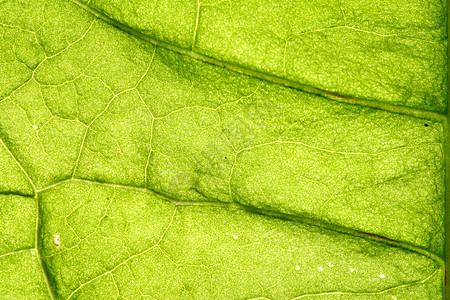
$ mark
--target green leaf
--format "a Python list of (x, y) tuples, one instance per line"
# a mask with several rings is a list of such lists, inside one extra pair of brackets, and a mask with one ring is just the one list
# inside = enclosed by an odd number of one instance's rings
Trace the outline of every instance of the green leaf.
[(398, 1), (370, 3), (363, 1), (322, 1), (294, 3), (220, 1), (216, 2), (89, 1), (85, 4), (63, 0), (0, 1), (0, 167), (0, 299), (444, 299), (445, 192), (445, 137), (448, 122), (445, 116), (447, 87), (445, 10), (440, 1)]
[(158, 40), (252, 70), (286, 79), (288, 84), (296, 86), (300, 84), (345, 96), (419, 108), (445, 113), (447, 104), (447, 52), (446, 2), (438, 0), (421, 1), (397, 0), (393, 1), (337, 0), (299, 1), (248, 0), (224, 1), (162, 1), (80, 0), (82, 2), (114, 19)]

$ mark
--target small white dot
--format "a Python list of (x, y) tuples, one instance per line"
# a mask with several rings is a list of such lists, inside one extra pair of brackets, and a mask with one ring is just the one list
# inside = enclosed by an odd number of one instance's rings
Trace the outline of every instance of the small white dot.
[(322, 267), (318, 267), (319, 272), (320, 271), (323, 271), (323, 268)]
[(31, 126), (36, 130), (38, 129), (38, 126), (36, 125)]
[(350, 272), (354, 272), (356, 270), (354, 268), (350, 268)]
[(398, 298), (396, 296), (392, 296), (392, 299), (396, 300)]
[(300, 266), (298, 265), (296, 265), (295, 268), (295, 270), (300, 270)]
[(233, 235), (234, 240), (235, 239), (238, 239), (238, 235)]
[(328, 266), (333, 267), (334, 267), (334, 264), (330, 263), (329, 262)]
[(387, 277), (383, 274), (378, 275), (381, 277), (379, 278), (383, 278)]
[(54, 244), (56, 248), (58, 248), (61, 242), (60, 237), (61, 236), (54, 234), (56, 235), (53, 235), (54, 240)]

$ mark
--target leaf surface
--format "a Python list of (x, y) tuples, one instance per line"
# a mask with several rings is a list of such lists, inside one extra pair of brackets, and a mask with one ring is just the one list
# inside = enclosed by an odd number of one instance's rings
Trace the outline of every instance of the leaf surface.
[(442, 112), (446, 112), (447, 100), (447, 82), (445, 78), (447, 69), (447, 51), (446, 2), (438, 0), (425, 1), (356, 1), (352, 0), (288, 1), (256, 0), (246, 1), (154, 1), (138, 0), (134, 1), (80, 0), (107, 16), (158, 40), (252, 70), (282, 78), (288, 81), (351, 97)]
[[(445, 195), (445, 117), (424, 110), (396, 108), (393, 103), (441, 112), (446, 106), (442, 84), (447, 70), (441, 60), (446, 42), (440, 23), (430, 17), (444, 14), (432, 3), (420, 21), (410, 19), (393, 24), (363, 13), (357, 3), (317, 4), (301, 11), (322, 10), (321, 21), (304, 15), (306, 30), (317, 35), (317, 44), (344, 39), (326, 34), (343, 34), (356, 56), (367, 56), (366, 48), (383, 55), (383, 48), (374, 46), (375, 30), (385, 36), (382, 43), (394, 55), (385, 58), (391, 71), (376, 70), (382, 79), (377, 81), (372, 73), (351, 71), (377, 62), (352, 60), (346, 72), (324, 72), (322, 77), (306, 64), (289, 59), (299, 70), (285, 73), (269, 59), (277, 56), (257, 47), (276, 43), (264, 32), (259, 41), (250, 34), (240, 45), (223, 46), (204, 30), (214, 25), (226, 30), (227, 26), (214, 20), (223, 8), (233, 11), (236, 37), (266, 25), (269, 31), (292, 30), (299, 7), (264, 2), (260, 7), (249, 5), (249, 11), (258, 9), (267, 13), (267, 20), (246, 27), (248, 15), (237, 2), (202, 3), (191, 3), (197, 21), (191, 31), (190, 8), (158, 4), (158, 9), (142, 3), (92, 1), (89, 5), (107, 15), (101, 18), (96, 12), (64, 0), (40, 1), (6, 1), (0, 2), (1, 38), (0, 59), (4, 84), (0, 86), (0, 203), (0, 296), (13, 299), (317, 299), (444, 299)], [(395, 51), (390, 42), (411, 44), (411, 48), (434, 46), (432, 59), (417, 58), (427, 71), (412, 70), (431, 82), (405, 80), (394, 88), (385, 79), (403, 72), (410, 50)], [(270, 80), (276, 76), (299, 84), (358, 98), (392, 103), (382, 109), (345, 103)], [(412, 4), (399, 11), (389, 5), (390, 14), (414, 14), (419, 7)], [(339, 55), (333, 56), (318, 60), (330, 67)], [(209, 55), (216, 60), (209, 64), (194, 54)], [(154, 37), (169, 43), (167, 48), (151, 42)], [(225, 64), (238, 62), (241, 69), (233, 71)], [(186, 38), (197, 29), (195, 43)], [(280, 20), (274, 18), (282, 7), (285, 11)], [(233, 53), (246, 48), (247, 57)], [(347, 24), (336, 25), (341, 19), (344, 12)], [(405, 89), (409, 100), (400, 101)], [(329, 30), (315, 30), (326, 26), (337, 27)], [(299, 45), (291, 47), (304, 55)], [(319, 48), (317, 55), (330, 53)], [(378, 83), (367, 82), (366, 75)], [(357, 22), (365, 25), (356, 31)], [(271, 75), (258, 76), (255, 71)]]

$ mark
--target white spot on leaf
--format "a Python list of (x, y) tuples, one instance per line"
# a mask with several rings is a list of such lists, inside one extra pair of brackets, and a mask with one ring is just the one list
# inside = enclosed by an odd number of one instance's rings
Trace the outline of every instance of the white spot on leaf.
[(55, 247), (56, 247), (58, 248), (61, 242), (60, 237), (59, 235), (53, 235)]
[(322, 267), (318, 267), (319, 272), (320, 271), (323, 271), (323, 268)]
[(31, 126), (33, 127), (33, 129), (37, 130), (38, 128), (38, 126), (36, 125)]
[(238, 235), (233, 235), (234, 240), (235, 239), (238, 239)]
[(296, 265), (295, 268), (295, 270), (300, 270), (300, 266), (298, 265)]
[(383, 274), (378, 275), (381, 277), (379, 278), (383, 278), (387, 277)]

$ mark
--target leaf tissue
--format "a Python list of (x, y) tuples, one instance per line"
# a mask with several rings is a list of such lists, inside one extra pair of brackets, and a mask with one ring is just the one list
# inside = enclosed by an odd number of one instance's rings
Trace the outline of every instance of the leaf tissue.
[(186, 1), (118, 0), (2, 0), (0, 6), (0, 299), (206, 299), (285, 300), (310, 299), (350, 300), (407, 299), (442, 300), (445, 296), (447, 79), (447, 6), (441, 1), (400, 0), (384, 1), (346, 0), (288, 1), (258, 0), (192, 0)]

